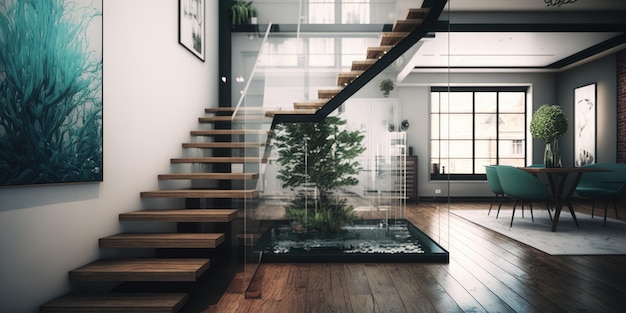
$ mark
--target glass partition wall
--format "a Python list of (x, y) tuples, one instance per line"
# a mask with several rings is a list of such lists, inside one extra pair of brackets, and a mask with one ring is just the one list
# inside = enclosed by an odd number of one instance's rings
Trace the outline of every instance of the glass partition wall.
[[(313, 12), (332, 11), (327, 7), (333, 1), (307, 1), (299, 9), (301, 20), (316, 24), (352, 21), (369, 27), (353, 28), (339, 26), (303, 31), (299, 23), (295, 31), (281, 30), (289, 27), (270, 23), (258, 25), (255, 32), (233, 32), (233, 113), (231, 117), (233, 142), (242, 142), (231, 154), (243, 158), (243, 165), (232, 165), (232, 171), (258, 174), (258, 178), (233, 183), (233, 189), (257, 190), (259, 195), (241, 199), (243, 228), (233, 239), (241, 247), (245, 261), (244, 289), (249, 285), (260, 262), (371, 262), (448, 262), (448, 204), (430, 205), (425, 210), (418, 205), (418, 183), (429, 180), (429, 165), (416, 161), (421, 154), (428, 163), (428, 151), (415, 151), (410, 143), (429, 139), (427, 134), (409, 128), (413, 106), (428, 106), (429, 98), (419, 100), (407, 98), (415, 87), (411, 84), (403, 85), (403, 80), (410, 75), (412, 59), (419, 57), (419, 49), (428, 38), (423, 38), (322, 119), (313, 118), (316, 111), (367, 69), (355, 69), (355, 64), (366, 63), (370, 66), (385, 52), (373, 57), (369, 54), (381, 47), (381, 36), (401, 11), (420, 6), (422, 1), (343, 1), (341, 7), (333, 3), (333, 10), (344, 12), (358, 11), (370, 16), (362, 5), (385, 7), (386, 17), (379, 21), (363, 21), (356, 15), (336, 13), (321, 17)], [(385, 79), (393, 82), (393, 89), (387, 93), (382, 90)], [(276, 5), (277, 1), (255, 1), (257, 7)], [(276, 116), (289, 116), (294, 119), (276, 123)], [(414, 225), (423, 218), (430, 220), (430, 224)], [(428, 232), (422, 232), (419, 227), (428, 227)]]

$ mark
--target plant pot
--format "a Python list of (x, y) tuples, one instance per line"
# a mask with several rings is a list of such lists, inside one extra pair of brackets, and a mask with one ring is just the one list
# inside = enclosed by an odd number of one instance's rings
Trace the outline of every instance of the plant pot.
[(258, 22), (258, 18), (256, 17), (251, 17), (250, 20), (250, 24), (257, 24)]
[(554, 140), (550, 142), (546, 142), (544, 153), (544, 166), (547, 168), (561, 167), (562, 166), (559, 148), (558, 144), (558, 140)]

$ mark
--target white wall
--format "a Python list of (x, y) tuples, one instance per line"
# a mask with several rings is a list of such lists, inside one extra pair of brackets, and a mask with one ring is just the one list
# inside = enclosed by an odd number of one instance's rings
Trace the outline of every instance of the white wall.
[(68, 271), (112, 252), (98, 249), (98, 238), (119, 232), (118, 214), (157, 205), (159, 201), (139, 199), (139, 192), (158, 189), (157, 174), (166, 173), (170, 170), (169, 158), (182, 155), (181, 143), (189, 140), (189, 131), (197, 127), (197, 117), (202, 116), (204, 107), (217, 106), (218, 75), (217, 70), (217, 1), (207, 1), (206, 62), (202, 62), (178, 43), (178, 0), (104, 0), (104, 183), (8, 188), (0, 189), (0, 312), (37, 312), (40, 305), (69, 291)]

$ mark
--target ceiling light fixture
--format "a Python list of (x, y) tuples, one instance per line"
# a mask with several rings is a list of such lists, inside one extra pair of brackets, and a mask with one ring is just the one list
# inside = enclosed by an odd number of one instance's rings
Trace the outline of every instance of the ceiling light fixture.
[(559, 7), (564, 4), (571, 4), (576, 2), (579, 0), (544, 0), (547, 6), (555, 6)]

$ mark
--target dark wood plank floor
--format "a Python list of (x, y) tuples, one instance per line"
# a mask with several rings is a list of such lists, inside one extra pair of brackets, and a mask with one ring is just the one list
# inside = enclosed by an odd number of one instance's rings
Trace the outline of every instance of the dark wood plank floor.
[[(626, 308), (626, 256), (552, 256), (449, 214), (447, 203), (424, 203), (407, 207), (407, 218), (450, 251), (450, 264), (381, 263), (267, 264), (260, 265), (258, 274), (262, 295), (259, 299), (244, 299), (241, 281), (235, 279), (218, 303), (209, 307), (202, 313), (225, 312), (241, 313), (254, 312), (296, 312), (300, 313), (329, 312), (557, 312), (624, 312)], [(488, 208), (489, 203), (451, 203), (450, 207), (456, 209)], [(590, 213), (590, 207), (585, 204), (576, 204), (577, 211)], [(626, 216), (626, 210), (620, 210), (621, 220)]]

